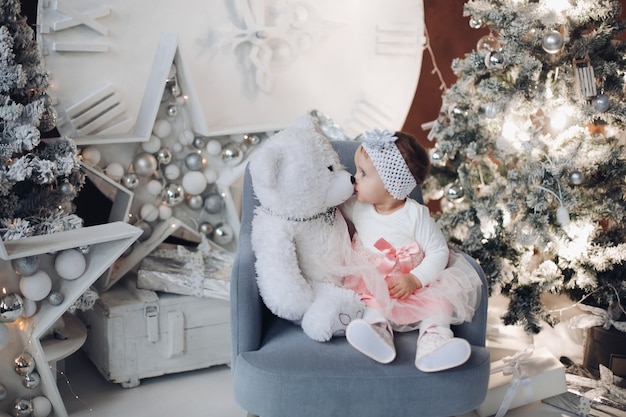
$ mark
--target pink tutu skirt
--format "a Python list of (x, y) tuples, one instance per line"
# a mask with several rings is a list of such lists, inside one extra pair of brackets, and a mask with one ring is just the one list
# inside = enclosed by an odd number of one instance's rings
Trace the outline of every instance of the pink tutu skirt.
[[(421, 321), (428, 318), (438, 317), (452, 325), (470, 321), (474, 314), (480, 295), (481, 280), (474, 268), (460, 255), (451, 251), (447, 267), (428, 285), (416, 290), (409, 297), (402, 299), (393, 298), (389, 294), (387, 281), (392, 280), (395, 274), (411, 272), (424, 258), (424, 253), (416, 243), (399, 249), (389, 247), (393, 256), (390, 256), (389, 251), (381, 251), (380, 255), (364, 249), (356, 234), (353, 239), (353, 247), (355, 254), (353, 260), (361, 264), (358, 273), (347, 276), (344, 280), (344, 287), (354, 290), (368, 306), (377, 310), (391, 322), (395, 331), (407, 331), (416, 329)], [(383, 244), (390, 245), (382, 239)]]

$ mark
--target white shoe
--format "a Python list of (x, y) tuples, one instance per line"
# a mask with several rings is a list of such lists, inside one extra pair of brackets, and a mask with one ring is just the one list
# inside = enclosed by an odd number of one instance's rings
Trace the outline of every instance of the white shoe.
[(466, 362), (469, 358), (471, 354), (471, 346), (465, 339), (446, 336), (436, 332), (427, 332), (420, 336), (417, 343), (417, 348), (415, 361), (415, 365), (420, 371), (427, 372), (435, 372), (456, 367)]
[(388, 322), (383, 319), (377, 320), (371, 323), (362, 319), (357, 319), (350, 322), (346, 330), (346, 339), (355, 349), (374, 360), (380, 363), (389, 363), (395, 359), (396, 353), (393, 341), (393, 332)]

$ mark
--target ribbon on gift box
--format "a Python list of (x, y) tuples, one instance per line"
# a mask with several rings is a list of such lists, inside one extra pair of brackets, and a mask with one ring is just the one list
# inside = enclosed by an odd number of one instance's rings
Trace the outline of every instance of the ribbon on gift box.
[(512, 379), (509, 386), (495, 416), (496, 417), (503, 417), (507, 412), (514, 397), (520, 385), (521, 385), (528, 403), (532, 398), (532, 391), (530, 378), (525, 372), (523, 368), (524, 363), (528, 361), (532, 357), (535, 347), (531, 345), (524, 350), (519, 352), (512, 356), (507, 356), (502, 359), (503, 364), (492, 369), (491, 374), (501, 372), (505, 375), (512, 375)]
[(606, 331), (613, 325), (618, 331), (626, 332), (626, 322), (622, 322), (613, 320), (607, 310), (600, 308), (579, 303), (577, 306), (582, 310), (592, 314), (583, 314), (577, 315), (571, 318), (569, 324), (569, 328), (577, 328), (584, 329), (597, 326), (602, 326)]
[(566, 378), (567, 382), (582, 387), (593, 388), (582, 395), (578, 409), (578, 414), (584, 417), (588, 416), (591, 408), (591, 400), (599, 396), (612, 396), (621, 402), (626, 402), (626, 389), (622, 388), (616, 385), (622, 382), (623, 378), (614, 375), (610, 369), (599, 363), (600, 379), (596, 380), (589, 378), (571, 374), (566, 374)]

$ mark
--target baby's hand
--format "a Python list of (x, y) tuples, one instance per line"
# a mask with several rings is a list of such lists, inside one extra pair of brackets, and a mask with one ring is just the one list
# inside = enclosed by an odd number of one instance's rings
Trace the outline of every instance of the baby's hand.
[(422, 287), (422, 283), (415, 275), (411, 274), (401, 274), (396, 276), (389, 282), (388, 287), (390, 296), (394, 298), (402, 299), (406, 298), (411, 295), (414, 291)]

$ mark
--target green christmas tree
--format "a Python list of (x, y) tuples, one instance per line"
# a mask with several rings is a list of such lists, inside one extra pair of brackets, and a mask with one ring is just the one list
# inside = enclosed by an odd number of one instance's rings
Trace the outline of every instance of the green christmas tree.
[(464, 12), (473, 28), (489, 28), (490, 33), (479, 40), (475, 49), (451, 65), (458, 79), (444, 94), (441, 113), (430, 134), (437, 142), (431, 152), (432, 178), (425, 188), (427, 199), (441, 199), (442, 210), (437, 218), (453, 244), (476, 257), (487, 274), (493, 292), (504, 294), (511, 300), (503, 322), (523, 325), (529, 333), (540, 332), (542, 319), (552, 324), (555, 320), (540, 300), (543, 293), (567, 294), (574, 300), (606, 309), (613, 320), (623, 320), (626, 294), (626, 160), (624, 127), (626, 120), (626, 107), (624, 78), (626, 74), (625, 43), (617, 40), (626, 26), (619, 19), (621, 8), (619, 2), (610, 0), (472, 0), (465, 3)]
[(0, 6), (0, 131), (0, 233), (3, 240), (9, 240), (61, 231), (80, 226), (81, 220), (72, 213), (72, 201), (84, 182), (78, 162), (76, 148), (72, 140), (59, 138), (43, 139), (41, 133), (53, 130), (56, 123), (56, 115), (50, 99), (47, 95), (48, 79), (32, 28), (28, 24), (25, 17), (21, 16), (21, 2), (17, 0), (3, 0)]

